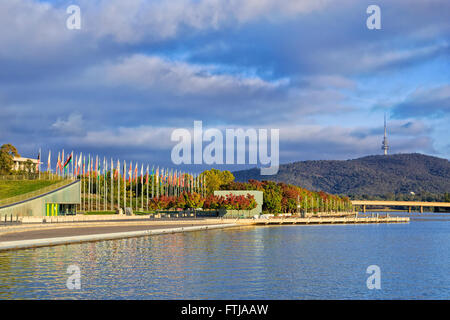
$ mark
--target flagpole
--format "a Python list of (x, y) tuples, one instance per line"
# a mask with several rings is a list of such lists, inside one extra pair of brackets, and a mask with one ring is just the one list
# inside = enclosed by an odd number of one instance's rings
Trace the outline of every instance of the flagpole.
[[(102, 160), (99, 160), (98, 162), (97, 160), (97, 165), (96, 178), (97, 188), (97, 211), (100, 211), (101, 200), (102, 194), (100, 188), (101, 188), (100, 183), (100, 179), (101, 169), (100, 162)], [(97, 158), (98, 160), (98, 155), (97, 154)]]
[(156, 173), (156, 180), (155, 184), (156, 190), (156, 198), (159, 198), (159, 188), (160, 190), (159, 185), (160, 181), (159, 176), (159, 168), (158, 166)]
[[(92, 181), (92, 188), (94, 192), (94, 199), (93, 199), (95, 202), (95, 210), (97, 210), (97, 195), (98, 191), (97, 184), (97, 175), (98, 159), (98, 155), (96, 155), (95, 160), (96, 160), (95, 164), (93, 163), (93, 169), (94, 175)], [(93, 210), (94, 208), (94, 204), (92, 204)], [(94, 189), (94, 182), (95, 184), (95, 192)], [(95, 168), (94, 166), (95, 165)]]
[(135, 169), (135, 177), (136, 181), (135, 179), (136, 184), (135, 189), (136, 187), (135, 198), (135, 207), (137, 212), (138, 208), (138, 187), (137, 170), (137, 164), (136, 162)]
[(111, 181), (110, 185), (111, 191), (111, 211), (113, 211), (113, 195), (114, 197), (113, 188), (114, 190), (113, 185), (113, 166), (114, 166), (112, 158), (111, 159), (111, 169), (110, 173)]
[(120, 162), (119, 159), (117, 165), (118, 179), (117, 177), (118, 181), (118, 196), (117, 200), (118, 204), (118, 209), (120, 212)]
[(126, 177), (127, 173), (126, 172), (126, 162), (124, 159), (123, 164), (123, 201), (124, 212), (125, 214), (126, 204)]
[(91, 180), (90, 177), (91, 173), (90, 172), (90, 165), (91, 161), (90, 159), (90, 155), (89, 153), (88, 160), (88, 198), (87, 200), (88, 204), (87, 209), (88, 207), (88, 211), (92, 211), (89, 209), (91, 209), (90, 202), (90, 193), (91, 195), (90, 180)]
[[(104, 199), (105, 193), (105, 189), (104, 182), (103, 180), (103, 187), (102, 184), (102, 177), (104, 181), (105, 168), (105, 159), (104, 157), (103, 166), (103, 171), (100, 177), (100, 196), (101, 194), (100, 202), (100, 206), (104, 212), (105, 210), (105, 197)], [(103, 202), (103, 206), (102, 204), (101, 202)]]
[(152, 166), (152, 191), (151, 195), (152, 195), (151, 197), (153, 200), (154, 196), (154, 177), (155, 179), (154, 174), (154, 166)]
[(106, 198), (107, 192), (106, 187), (106, 180), (105, 178), (107, 170), (106, 169), (106, 161), (104, 156), (103, 169), (103, 173), (102, 177), (104, 181), (103, 182), (103, 211), (105, 211), (107, 210), (106, 205)]
[[(73, 179), (73, 173), (74, 163), (73, 154), (73, 150), (71, 154), (72, 155), (71, 159), (72, 165), (72, 181)], [(70, 172), (70, 168), (69, 166), (69, 170)], [(69, 175), (70, 177), (70, 173), (69, 171)]]
[(137, 212), (138, 208), (138, 184), (137, 167), (137, 162), (135, 166), (135, 172), (134, 170), (135, 176), (135, 209)]
[(100, 176), (98, 170), (99, 172), (99, 164), (98, 155), (96, 155), (96, 167), (95, 172), (96, 190), (96, 211), (99, 211), (100, 202), (99, 191), (99, 178)]
[(98, 203), (97, 211), (100, 211), (101, 205), (101, 200), (102, 196), (101, 191), (101, 165), (100, 160), (101, 162), (101, 158), (100, 156), (98, 163), (97, 181), (98, 187), (98, 195), (97, 199)]
[(146, 205), (146, 210), (148, 213), (148, 209), (149, 193), (149, 189), (148, 185), (149, 181), (149, 166), (147, 165), (146, 182), (146, 194), (147, 192), (146, 197), (147, 195), (146, 200), (147, 198)]
[(107, 178), (106, 180), (107, 172), (107, 162), (105, 156), (104, 159), (104, 167), (103, 171), (104, 171), (103, 177), (104, 183), (104, 190), (103, 188), (104, 196), (103, 194), (104, 201), (104, 205), (103, 207), (104, 211), (107, 211), (107, 196), (108, 192), (107, 187)]
[(85, 157), (84, 155), (83, 161), (83, 165), (82, 178), (81, 180), (83, 184), (83, 188), (84, 192), (83, 193), (84, 197), (83, 198), (81, 211), (85, 211), (85, 200), (86, 196), (85, 175), (85, 170), (84, 172), (85, 164)]
[(89, 154), (90, 161), (89, 179), (89, 190), (90, 188), (89, 195), (89, 210), (92, 211), (92, 195), (93, 191), (92, 176), (92, 172), (93, 162), (92, 164), (93, 158), (90, 157), (90, 155)]
[(40, 164), (41, 152), (41, 148), (39, 148), (38, 164), (38, 178), (40, 181)]
[(133, 179), (132, 174), (133, 176), (132, 167), (132, 162), (130, 162), (130, 172), (129, 176), (130, 180), (130, 207), (132, 210), (133, 206), (133, 201), (132, 190), (133, 192), (132, 185)]
[(99, 177), (100, 179), (99, 168), (100, 164), (98, 159), (99, 159), (97, 154), (96, 157), (96, 194), (96, 210), (99, 211), (100, 205), (100, 194), (99, 181), (100, 183)]

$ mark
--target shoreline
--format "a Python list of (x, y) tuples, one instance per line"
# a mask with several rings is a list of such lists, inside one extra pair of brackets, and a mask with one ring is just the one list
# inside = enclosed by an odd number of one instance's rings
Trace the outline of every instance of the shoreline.
[(125, 221), (115, 220), (85, 222), (67, 222), (51, 223), (29, 224), (0, 227), (0, 251), (24, 249), (77, 243), (120, 239), (174, 233), (207, 230), (225, 228), (251, 226), (298, 225), (369, 224), (388, 223), (407, 223), (411, 220), (407, 217), (392, 216), (394, 217), (321, 217), (297, 218), (247, 219), (220, 219), (215, 218), (197, 219), (181, 219), (129, 220)]
[(115, 240), (129, 238), (148, 236), (154, 235), (169, 234), (184, 232), (200, 231), (245, 226), (240, 224), (230, 223), (225, 224), (210, 224), (194, 226), (181, 226), (165, 228), (160, 228), (148, 229), (148, 225), (145, 230), (121, 232), (105, 233), (94, 233), (82, 235), (63, 237), (43, 238), (8, 241), (0, 241), (0, 252), (5, 251), (26, 249), (61, 245), (110, 240)]

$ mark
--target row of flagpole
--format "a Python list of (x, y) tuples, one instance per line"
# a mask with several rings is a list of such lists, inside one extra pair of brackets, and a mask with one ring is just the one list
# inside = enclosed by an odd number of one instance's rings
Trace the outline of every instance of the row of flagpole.
[[(65, 157), (63, 149), (58, 155), (55, 171), (51, 170), (51, 151), (49, 151), (47, 169), (50, 174), (59, 177), (73, 179), (79, 179), (83, 182), (81, 186), (82, 200), (80, 210), (85, 211), (100, 210), (100, 206), (106, 211), (116, 208), (125, 208), (129, 205), (135, 210), (148, 210), (150, 199), (165, 196), (178, 196), (185, 192), (189, 193), (196, 192), (205, 197), (206, 193), (205, 176), (187, 173), (177, 170), (151, 167), (147, 164), (144, 172), (144, 163), (140, 165), (140, 176), (138, 171), (139, 163), (135, 162), (133, 172), (133, 162), (129, 162), (129, 168), (126, 162), (118, 160), (115, 166), (111, 157), (109, 170), (108, 161), (105, 156), (101, 166), (101, 157), (88, 155), (74, 155), (73, 151)], [(135, 201), (133, 201), (133, 181), (135, 189)], [(146, 200), (144, 204), (144, 190), (145, 188)], [(140, 207), (139, 204), (139, 190), (140, 192)], [(127, 193), (127, 182), (129, 187)]]

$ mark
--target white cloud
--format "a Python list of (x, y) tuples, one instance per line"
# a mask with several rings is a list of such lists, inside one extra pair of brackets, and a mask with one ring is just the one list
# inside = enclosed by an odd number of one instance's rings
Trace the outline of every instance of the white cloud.
[(101, 0), (97, 1), (86, 0), (81, 1), (82, 7), (87, 8), (87, 16), (91, 24), (90, 31), (101, 37), (106, 36), (112, 36), (117, 42), (133, 43), (143, 40), (147, 41), (159, 40), (174, 37), (183, 29), (188, 28), (200, 31), (208, 29), (215, 30), (226, 27), (232, 27), (259, 19), (274, 20), (284, 17), (293, 17), (299, 14), (306, 13), (321, 9), (328, 4), (330, 0), (299, 0), (295, 1), (289, 0), (230, 0), (226, 1), (218, 0), (182, 0), (160, 1), (131, 0), (125, 2), (121, 0)]
[(138, 127), (121, 127), (102, 130), (91, 130), (81, 139), (77, 139), (72, 141), (80, 145), (87, 146), (109, 147), (116, 148), (125, 147), (129, 148), (136, 147), (140, 147), (146, 150), (162, 150), (169, 149), (173, 142), (170, 141), (171, 132), (176, 128), (164, 127), (140, 126)]
[(146, 90), (152, 88), (178, 95), (200, 93), (205, 96), (224, 93), (236, 93), (236, 91), (245, 91), (251, 93), (259, 90), (268, 91), (277, 89), (288, 84), (288, 80), (284, 79), (270, 82), (257, 77), (250, 77), (242, 75), (216, 74), (214, 66), (189, 64), (184, 62), (176, 61), (172, 61), (155, 56), (148, 56), (136, 54), (114, 63), (107, 63), (101, 66), (93, 68), (87, 71), (87, 77), (91, 78), (93, 82), (98, 82), (99, 74), (103, 79), (105, 84), (115, 86), (129, 86)]
[(84, 132), (84, 127), (83, 118), (81, 114), (77, 113), (73, 113), (68, 116), (67, 120), (62, 120), (64, 119), (59, 118), (53, 123), (51, 127), (58, 132), (64, 134), (66, 134), (74, 136), (83, 135), (85, 131)]
[(2, 0), (0, 3), (0, 44), (0, 57), (6, 57), (18, 59), (26, 57), (33, 57), (33, 59), (41, 59), (49, 55), (53, 55), (55, 50), (63, 50), (66, 46), (75, 45), (72, 41), (76, 33), (67, 31), (66, 24), (67, 15), (65, 10), (55, 8), (51, 4), (27, 0)]

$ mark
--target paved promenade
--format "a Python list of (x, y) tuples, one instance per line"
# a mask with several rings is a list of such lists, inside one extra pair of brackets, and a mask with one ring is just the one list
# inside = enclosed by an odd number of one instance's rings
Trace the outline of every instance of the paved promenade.
[(93, 241), (109, 240), (172, 233), (206, 230), (223, 228), (236, 227), (241, 226), (230, 221), (221, 221), (217, 219), (206, 220), (205, 218), (199, 220), (177, 221), (141, 221), (140, 223), (132, 222), (127, 223), (122, 220), (119, 224), (112, 222), (104, 222), (100, 225), (92, 225), (93, 223), (79, 225), (51, 226), (39, 226), (32, 228), (24, 228), (2, 233), (0, 228), (0, 251), (31, 248)]
[(229, 219), (211, 218), (201, 219), (187, 218), (165, 219), (150, 219), (128, 220), (84, 221), (26, 224), (13, 225), (0, 227), (0, 250), (8, 250), (57, 245), (93, 241), (108, 240), (171, 233), (203, 230), (254, 225), (319, 224), (349, 224), (382, 223), (402, 223), (409, 222), (409, 218), (405, 217), (377, 216), (375, 217), (327, 217), (293, 218), (251, 219)]
[[(138, 225), (122, 225), (100, 226), (91, 226), (69, 227), (61, 227), (53, 229), (46, 229), (22, 231), (11, 232), (0, 235), (0, 242), (7, 241), (27, 240), (48, 238), (67, 237), (86, 235), (99, 234), (123, 232), (138, 231), (148, 230), (165, 229), (186, 227), (200, 225), (198, 224), (166, 224), (162, 225), (158, 224), (147, 224), (143, 223)], [(199, 224), (203, 226), (207, 224)]]

